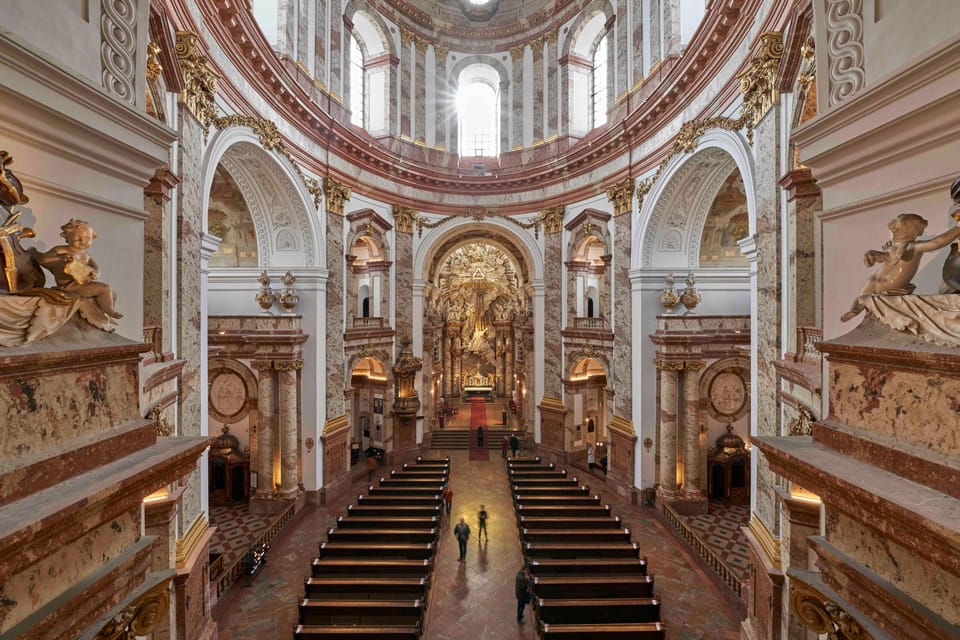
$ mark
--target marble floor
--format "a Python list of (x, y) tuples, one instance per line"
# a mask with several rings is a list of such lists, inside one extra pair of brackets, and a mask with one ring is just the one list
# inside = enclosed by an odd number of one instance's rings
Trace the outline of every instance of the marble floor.
[(748, 505), (729, 505), (719, 502), (711, 502), (709, 513), (696, 516), (681, 516), (700, 539), (732, 570), (738, 572), (742, 580), (747, 577), (750, 562), (747, 541), (742, 529), (749, 524), (750, 512)]
[[(489, 461), (469, 461), (469, 451), (437, 451), (435, 455), (451, 455), (451, 484), (454, 491), (453, 517), (444, 523), (425, 623), (425, 640), (507, 640), (536, 637), (530, 613), (521, 624), (516, 623), (513, 579), (521, 563), (519, 539), (508, 489), (504, 459), (494, 455)], [(332, 527), (352, 498), (363, 491), (365, 483), (357, 482), (347, 496), (322, 507), (309, 506), (294, 517), (273, 541), (266, 566), (249, 587), (241, 580), (223, 594), (213, 611), (223, 640), (290, 639), (303, 583), (327, 527)], [(640, 543), (656, 581), (656, 592), (662, 599), (662, 619), (672, 640), (732, 640), (739, 637), (739, 619), (731, 593), (718, 586), (718, 580), (691, 556), (652, 508), (635, 505), (615, 494), (608, 494), (596, 480), (593, 487), (633, 531), (633, 540)], [(451, 527), (463, 515), (473, 529), (466, 562), (459, 564)], [(479, 543), (476, 538), (476, 515), (482, 503), (488, 512), (490, 540)]]

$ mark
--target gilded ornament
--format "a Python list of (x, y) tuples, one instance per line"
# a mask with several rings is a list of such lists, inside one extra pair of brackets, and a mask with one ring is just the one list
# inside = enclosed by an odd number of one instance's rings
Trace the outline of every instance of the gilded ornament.
[(694, 314), (694, 310), (699, 304), (701, 300), (701, 296), (697, 291), (696, 286), (695, 275), (691, 270), (688, 274), (685, 280), (686, 286), (680, 297), (681, 301), (686, 309), (685, 315), (690, 315)]
[(656, 176), (652, 176), (638, 182), (636, 186), (636, 194), (638, 206), (638, 210), (642, 208), (646, 196), (652, 187), (656, 179)]
[(667, 286), (662, 292), (659, 297), (660, 304), (666, 309), (665, 315), (672, 315), (676, 307), (680, 301), (680, 297), (675, 288), (675, 278), (673, 273), (669, 273), (665, 278)]
[(801, 581), (795, 574), (790, 573), (790, 608), (804, 626), (818, 635), (825, 635), (830, 640), (872, 640), (872, 636), (859, 622), (832, 600), (822, 594), (812, 586)]
[(449, 52), (449, 48), (445, 46), (438, 44), (434, 44), (435, 58), (438, 63), (445, 63), (447, 56)]
[(760, 50), (751, 60), (748, 69), (739, 76), (741, 92), (743, 96), (743, 114), (749, 116), (751, 126), (755, 127), (769, 110), (779, 100), (779, 95), (776, 89), (776, 78), (781, 57), (784, 49), (781, 32), (766, 32), (760, 36)]
[(544, 232), (549, 234), (558, 233), (562, 230), (563, 219), (565, 211), (565, 205), (557, 205), (559, 206), (550, 207), (540, 211), (539, 218), (543, 226)]
[(414, 230), (414, 226), (419, 217), (419, 212), (414, 209), (397, 204), (393, 204), (392, 210), (397, 230), (399, 233), (412, 234)]
[(146, 76), (148, 80), (153, 81), (157, 80), (163, 71), (163, 67), (159, 60), (159, 54), (161, 50), (160, 46), (157, 43), (150, 41), (147, 46), (147, 59)]
[(255, 298), (261, 308), (265, 314), (271, 314), (270, 310), (278, 298), (270, 286), (270, 278), (266, 270), (263, 270), (258, 279), (261, 285), (260, 289)]
[(634, 182), (632, 178), (628, 177), (607, 189), (606, 193), (608, 200), (612, 202), (614, 206), (614, 216), (630, 213), (631, 209), (631, 200), (634, 190)]
[(812, 424), (814, 420), (812, 413), (805, 406), (800, 406), (798, 412), (798, 417), (794, 420), (789, 429), (789, 435), (794, 436), (807, 436), (812, 435)]
[(328, 176), (324, 178), (323, 187), (326, 198), (326, 208), (328, 212), (338, 215), (343, 215), (346, 201), (350, 199), (351, 193), (351, 188), (338, 182)]
[(304, 363), (303, 359), (296, 359), (294, 360), (278, 360), (273, 362), (273, 369), (280, 371), (294, 371), (302, 369)]
[(169, 609), (169, 600), (170, 582), (172, 578), (168, 578), (136, 598), (112, 618), (95, 636), (95, 640), (132, 640), (137, 637), (150, 635), (158, 625), (166, 619), (166, 615)]
[(279, 301), (281, 305), (287, 313), (293, 313), (299, 301), (299, 297), (292, 288), (297, 278), (289, 271), (283, 276), (282, 280), (284, 287), (279, 297)]
[(660, 370), (675, 371), (680, 371), (684, 369), (685, 363), (683, 360), (677, 360), (657, 359), (655, 362), (655, 368)]
[(524, 52), (525, 45), (519, 45), (511, 48), (510, 51), (511, 59), (515, 62), (522, 61)]
[(691, 371), (697, 371), (701, 370), (705, 368), (705, 362), (701, 360), (688, 360), (684, 362), (684, 369)]
[(175, 50), (182, 71), (184, 88), (181, 94), (181, 99), (188, 109), (197, 119), (206, 131), (217, 117), (217, 108), (215, 102), (220, 76), (211, 66), (207, 57), (202, 54), (197, 45), (199, 38), (198, 34), (188, 31), (177, 31)]
[(166, 420), (163, 414), (163, 409), (158, 406), (154, 406), (149, 413), (149, 418), (155, 425), (158, 436), (165, 437), (171, 435), (171, 429)]
[(250, 363), (250, 367), (255, 370), (260, 371), (268, 371), (274, 369), (274, 362), (271, 360), (255, 360)]

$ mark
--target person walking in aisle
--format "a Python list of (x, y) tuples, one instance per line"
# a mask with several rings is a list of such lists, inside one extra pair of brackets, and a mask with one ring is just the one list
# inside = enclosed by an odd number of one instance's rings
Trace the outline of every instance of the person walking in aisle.
[(465, 561), (467, 547), (467, 543), (470, 533), (470, 527), (465, 523), (465, 519), (461, 517), (458, 524), (454, 527), (454, 533), (457, 539), (459, 548), (459, 556), (458, 561), (463, 562)]
[(509, 448), (509, 440), (507, 436), (504, 436), (502, 442), (502, 458), (507, 459), (507, 452)]
[(517, 574), (515, 580), (515, 593), (517, 600), (517, 621), (522, 622), (525, 608), (532, 598), (532, 578), (529, 565), (525, 563), (521, 569)]
[(443, 504), (447, 515), (449, 516), (451, 514), (452, 506), (453, 492), (448, 483), (443, 489), (442, 494)]
[(517, 451), (519, 447), (519, 441), (516, 435), (511, 435), (509, 443), (512, 451), (512, 456), (515, 457), (517, 456)]
[(482, 426), (477, 426), (477, 447), (482, 449), (484, 441), (484, 431)]
[(478, 544), (481, 544), (481, 538), (486, 535), (487, 542), (489, 539), (489, 535), (487, 529), (487, 519), (488, 515), (484, 505), (481, 504), (478, 514)]

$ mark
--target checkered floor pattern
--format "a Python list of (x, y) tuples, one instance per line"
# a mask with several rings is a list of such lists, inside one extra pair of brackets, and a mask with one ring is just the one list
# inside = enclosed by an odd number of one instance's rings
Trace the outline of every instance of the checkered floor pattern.
[(750, 516), (749, 505), (728, 505), (718, 502), (710, 502), (710, 513), (697, 516), (681, 516), (687, 524), (705, 544), (715, 551), (731, 570), (740, 571), (741, 577), (746, 577), (749, 563), (749, 555), (745, 537), (740, 529), (749, 523)]
[(256, 515), (250, 514), (247, 502), (229, 506), (217, 506), (211, 507), (211, 524), (217, 527), (217, 531), (211, 543), (211, 553), (224, 553), (224, 566), (228, 566), (243, 555), (252, 543), (256, 541), (261, 534), (269, 528), (272, 522), (276, 519), (278, 515)]

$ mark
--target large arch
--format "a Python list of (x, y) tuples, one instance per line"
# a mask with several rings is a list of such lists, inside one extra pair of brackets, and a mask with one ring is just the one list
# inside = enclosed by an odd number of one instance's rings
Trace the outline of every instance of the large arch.
[[(736, 167), (743, 180), (747, 203), (750, 236), (756, 233), (756, 217), (755, 163), (750, 147), (740, 133), (710, 128), (699, 140), (693, 154), (679, 154), (670, 159), (660, 172), (656, 181), (644, 200), (632, 241), (631, 269), (639, 269), (666, 266), (678, 268), (697, 268), (699, 258), (699, 233), (702, 229), (710, 202), (702, 203), (713, 198), (732, 168)], [(666, 216), (685, 199), (683, 191), (688, 187), (696, 189), (696, 194), (692, 199), (701, 204), (694, 219), (687, 222), (685, 234), (680, 239), (692, 238), (692, 242), (684, 243), (686, 262), (681, 265), (654, 265), (657, 240), (669, 240), (664, 224)], [(707, 170), (708, 180), (704, 181), (703, 170)]]
[(310, 195), (296, 170), (287, 159), (275, 153), (264, 150), (257, 135), (248, 127), (236, 126), (216, 131), (208, 147), (203, 162), (202, 221), (204, 231), (209, 229), (208, 215), (210, 200), (210, 192), (216, 170), (221, 164), (228, 170), (243, 192), (256, 228), (260, 267), (321, 267), (326, 265), (326, 253), (323, 232)]

